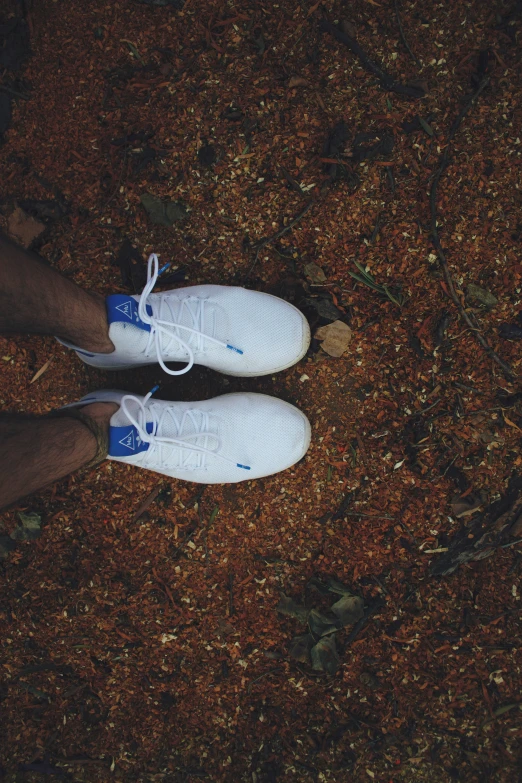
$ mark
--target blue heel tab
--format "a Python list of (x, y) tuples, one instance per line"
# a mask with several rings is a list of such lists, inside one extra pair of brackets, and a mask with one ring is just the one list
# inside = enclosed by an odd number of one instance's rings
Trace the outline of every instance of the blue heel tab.
[[(107, 297), (106, 300), (107, 313), (109, 328), (112, 323), (119, 322), (123, 323), (127, 325), (132, 325), (147, 332), (151, 331), (150, 325), (145, 323), (140, 319), (138, 309), (138, 304), (132, 296), (121, 294), (115, 294)], [(152, 309), (150, 305), (146, 305), (147, 315), (152, 315)]]
[[(120, 427), (111, 425), (109, 429), (109, 446), (108, 457), (128, 457), (141, 452), (148, 450), (149, 444), (142, 441), (137, 429), (133, 425), (129, 425)], [(146, 424), (146, 430), (148, 434), (152, 433), (153, 427), (152, 422)]]

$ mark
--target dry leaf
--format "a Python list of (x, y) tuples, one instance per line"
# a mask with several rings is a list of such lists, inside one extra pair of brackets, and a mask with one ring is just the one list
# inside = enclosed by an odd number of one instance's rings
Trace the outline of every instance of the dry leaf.
[(183, 220), (188, 216), (188, 211), (185, 205), (181, 200), (177, 201), (163, 201), (159, 198), (147, 193), (140, 196), (140, 200), (152, 223), (165, 226), (171, 226), (177, 221)]
[(516, 424), (512, 421), (504, 414), (503, 413), (503, 418), (505, 422), (505, 423), (514, 428), (520, 432), (522, 432), (522, 429)]
[(364, 614), (364, 600), (359, 596), (344, 595), (341, 599), (334, 604), (331, 609), (343, 626), (350, 624), (354, 624), (360, 620)]
[(345, 20), (341, 20), (341, 27), (342, 31), (353, 38), (355, 38), (357, 33), (355, 26), (351, 21)]
[(50, 365), (53, 360), (53, 356), (50, 359), (46, 361), (44, 365), (39, 369), (30, 381), (30, 385), (36, 381), (46, 372)]
[(340, 666), (340, 661), (335, 642), (335, 633), (321, 638), (317, 644), (312, 648), (311, 653), (312, 666), (315, 671), (323, 671), (331, 675), (335, 674)]
[(341, 357), (347, 349), (352, 337), (352, 330), (342, 321), (337, 320), (332, 323), (319, 328), (315, 334), (316, 339), (322, 342), (322, 347), (325, 352), (334, 357)]
[(304, 266), (304, 271), (307, 277), (314, 283), (322, 283), (326, 281), (326, 276), (322, 268), (315, 263), (311, 262)]
[(465, 497), (455, 496), (451, 502), (451, 508), (453, 516), (457, 518), (462, 518), (470, 515), (476, 512), (484, 503), (483, 498), (478, 495), (472, 494)]
[(310, 85), (309, 81), (302, 77), (294, 76), (296, 77), (291, 77), (288, 83), (288, 88), (301, 87), (309, 87)]
[(24, 248), (28, 248), (35, 239), (42, 234), (45, 229), (45, 225), (24, 212), (21, 208), (17, 207), (9, 217), (7, 224), (9, 234), (21, 244)]
[(293, 638), (290, 644), (289, 651), (290, 657), (298, 662), (308, 664), (310, 661), (310, 651), (314, 644), (314, 638), (308, 633)]

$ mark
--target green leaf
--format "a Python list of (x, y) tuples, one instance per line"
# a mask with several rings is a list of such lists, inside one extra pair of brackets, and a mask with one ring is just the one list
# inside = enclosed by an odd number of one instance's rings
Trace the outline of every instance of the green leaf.
[(518, 707), (522, 709), (522, 705), (518, 703), (513, 703), (505, 705), (504, 705), (498, 708), (494, 711), (494, 716), (498, 717)]
[(51, 700), (48, 694), (36, 688), (29, 683), (19, 680), (17, 686), (21, 688), (37, 698), (43, 700), (50, 702)]
[(126, 41), (129, 49), (135, 58), (139, 60), (140, 63), (144, 66), (145, 64), (135, 45), (130, 41)]
[(390, 110), (391, 111), (393, 107), (392, 108), (392, 104), (389, 98), (386, 98), (386, 103), (388, 110)]
[(432, 128), (427, 121), (426, 121), (420, 117), (419, 118), (419, 122), (424, 130), (430, 137), (434, 137), (434, 132)]
[(402, 301), (401, 301), (392, 294), (390, 290), (387, 286), (383, 286), (383, 288), (384, 292), (389, 299), (395, 304), (399, 307), (402, 307)]
[(349, 271), (350, 276), (358, 281), (363, 284), (382, 294), (383, 292), (382, 286), (377, 284), (372, 281), (371, 282), (367, 279), (356, 273)]
[(325, 580), (312, 576), (308, 582), (306, 587), (315, 589), (321, 596), (342, 595), (340, 596), (347, 595), (352, 596), (353, 594), (351, 589), (333, 577), (329, 577)]
[(216, 518), (219, 512), (219, 506), (216, 506), (211, 513), (209, 520), (209, 526), (212, 525)]
[(358, 269), (363, 277), (369, 281), (371, 283), (375, 283), (375, 281), (373, 277), (366, 269), (362, 264), (356, 261), (354, 261), (355, 264)]
[(328, 577), (327, 582), (329, 592), (334, 594), (341, 595), (345, 595), (352, 596), (353, 594), (350, 588), (343, 584), (343, 583), (332, 577)]

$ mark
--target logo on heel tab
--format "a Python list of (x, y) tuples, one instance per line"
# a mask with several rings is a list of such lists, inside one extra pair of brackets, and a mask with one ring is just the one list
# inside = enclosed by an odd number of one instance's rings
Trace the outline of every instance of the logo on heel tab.
[(115, 309), (119, 311), (127, 317), (131, 322), (133, 319), (132, 300), (128, 300), (120, 305), (117, 305)]
[(135, 447), (134, 430), (131, 430), (123, 439), (119, 440), (119, 444), (125, 447), (131, 451), (135, 451)]

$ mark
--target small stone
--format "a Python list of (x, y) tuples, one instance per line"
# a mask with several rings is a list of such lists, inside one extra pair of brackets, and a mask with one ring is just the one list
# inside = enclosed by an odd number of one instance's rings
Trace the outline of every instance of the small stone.
[(309, 87), (310, 85), (309, 81), (303, 77), (295, 76), (290, 78), (288, 85), (289, 88), (302, 87)]
[(494, 307), (498, 303), (498, 299), (488, 290), (474, 284), (469, 284), (466, 292), (467, 298), (477, 301), (487, 307)]

